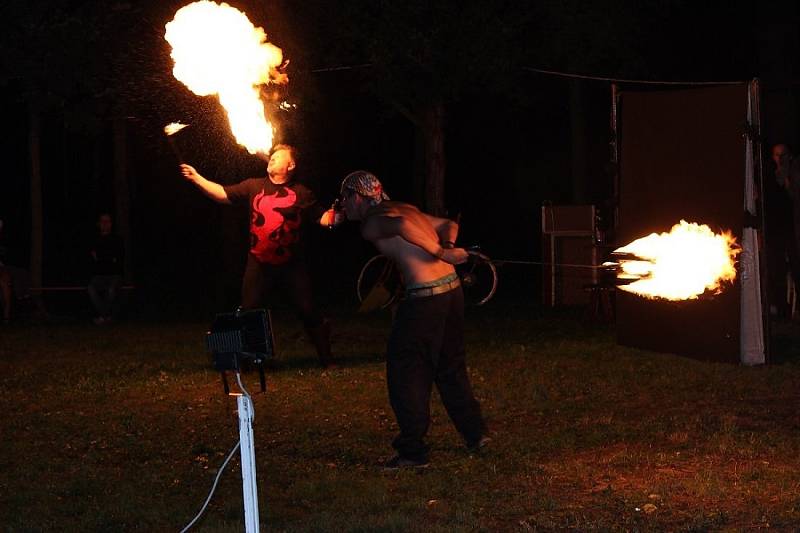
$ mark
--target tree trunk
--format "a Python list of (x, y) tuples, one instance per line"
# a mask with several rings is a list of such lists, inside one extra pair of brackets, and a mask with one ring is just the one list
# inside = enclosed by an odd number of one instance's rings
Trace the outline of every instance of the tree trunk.
[(29, 135), (28, 140), (30, 160), (30, 190), (31, 212), (30, 271), (32, 288), (37, 289), (42, 287), (43, 261), (43, 214), (42, 191), (41, 158), (41, 115), (37, 103), (31, 103), (29, 109)]
[(423, 134), (423, 129), (419, 123), (415, 122), (415, 130), (413, 152), (414, 156), (413, 167), (413, 187), (412, 196), (414, 204), (424, 210), (426, 203), (426, 164), (425, 151), (426, 141)]
[(583, 80), (574, 79), (570, 81), (570, 101), (571, 159), (572, 197), (573, 203), (578, 204), (587, 203), (587, 161), (586, 118), (584, 101)]
[(117, 230), (123, 239), (125, 249), (124, 260), (124, 278), (127, 285), (133, 282), (132, 258), (130, 214), (130, 193), (128, 180), (127, 149), (127, 129), (125, 119), (117, 117), (113, 121), (114, 192), (115, 196), (116, 224)]
[(429, 107), (424, 110), (422, 118), (421, 133), (423, 140), (423, 148), (425, 172), (424, 211), (436, 216), (445, 216), (446, 212), (444, 198), (446, 159), (444, 148), (444, 123), (445, 117), (444, 106), (441, 101), (437, 101)]

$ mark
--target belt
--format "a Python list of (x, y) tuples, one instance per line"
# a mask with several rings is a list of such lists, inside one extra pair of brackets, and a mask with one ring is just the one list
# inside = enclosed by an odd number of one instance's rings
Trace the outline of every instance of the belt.
[(428, 297), (448, 292), (460, 286), (461, 284), (460, 279), (457, 278), (453, 280), (439, 285), (428, 287), (424, 287), (406, 290), (403, 295), (403, 299), (407, 299)]

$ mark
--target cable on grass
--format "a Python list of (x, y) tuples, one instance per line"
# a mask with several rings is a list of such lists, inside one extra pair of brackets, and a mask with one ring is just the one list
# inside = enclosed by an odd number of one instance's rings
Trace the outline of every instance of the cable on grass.
[(219, 470), (209, 493), (201, 509), (193, 519), (182, 529), (180, 533), (184, 533), (190, 529), (202, 515), (205, 511), (213, 495), (222, 474), (233, 454), (239, 449), (240, 441), (237, 441), (236, 445), (231, 450)]

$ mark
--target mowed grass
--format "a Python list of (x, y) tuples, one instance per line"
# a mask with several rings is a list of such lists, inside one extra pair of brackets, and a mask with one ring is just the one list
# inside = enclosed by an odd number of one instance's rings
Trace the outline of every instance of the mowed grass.
[[(325, 373), (316, 368), (313, 350), (292, 316), (274, 316), (280, 361), (268, 371), (268, 393), (255, 396), (256, 457), (262, 527), (276, 531), (703, 531), (796, 530), (800, 525), (800, 363), (791, 357), (780, 365), (753, 368), (702, 362), (672, 355), (639, 351), (616, 345), (613, 327), (587, 325), (577, 316), (494, 302), (491, 307), (470, 312), (467, 322), (469, 371), (495, 440), (484, 454), (468, 454), (435, 395), (432, 403), (431, 468), (420, 472), (382, 472), (377, 460), (390, 454), (396, 427), (386, 393), (383, 357), (390, 316), (338, 313), (333, 345), (342, 367)], [(101, 329), (90, 325), (14, 326), (0, 329), (0, 523), (3, 531), (179, 531), (199, 509), (226, 454), (239, 439), (235, 400), (226, 396), (203, 345), (208, 323), (129, 322)], [(243, 509), (238, 455), (227, 468), (205, 516), (196, 527), (199, 531), (241, 531)], [(781, 340), (784, 350), (792, 351), (791, 330)], [(255, 374), (247, 374), (246, 383), (257, 390)]]

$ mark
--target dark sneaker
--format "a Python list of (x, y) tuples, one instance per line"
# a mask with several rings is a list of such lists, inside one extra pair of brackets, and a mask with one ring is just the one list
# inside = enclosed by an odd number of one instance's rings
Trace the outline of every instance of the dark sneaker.
[(485, 449), (489, 444), (492, 440), (491, 437), (483, 435), (478, 441), (474, 442), (468, 442), (466, 445), (468, 452), (473, 453), (478, 453), (485, 450)]
[(383, 464), (383, 470), (413, 469), (427, 468), (430, 464), (427, 459), (413, 459), (396, 455)]

